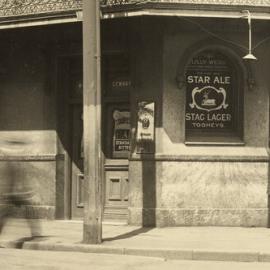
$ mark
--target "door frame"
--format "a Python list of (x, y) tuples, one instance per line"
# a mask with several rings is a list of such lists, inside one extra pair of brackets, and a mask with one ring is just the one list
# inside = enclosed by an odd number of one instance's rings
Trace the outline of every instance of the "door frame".
[(56, 66), (56, 95), (57, 117), (56, 129), (57, 131), (57, 147), (56, 170), (56, 214), (57, 212), (56, 219), (72, 219), (72, 198), (71, 200), (72, 192), (72, 153), (71, 132), (72, 124), (71, 113), (72, 111), (70, 107), (73, 105), (70, 102), (67, 89), (68, 89), (69, 67), (69, 63), (72, 59), (80, 57), (82, 59), (81, 47), (79, 43), (71, 48), (58, 48), (58, 52), (55, 56)]
[[(67, 89), (68, 89), (69, 67), (68, 63), (72, 58), (80, 57), (82, 60), (82, 55), (79, 44), (76, 46), (71, 47), (76, 50), (63, 50), (59, 49), (60, 53), (56, 54), (56, 69), (57, 73), (56, 84), (57, 127), (56, 126), (57, 134), (57, 154), (56, 165), (57, 169), (56, 176), (56, 197), (58, 212), (59, 213), (56, 218), (61, 219), (72, 219), (72, 153), (71, 130), (72, 126), (71, 115), (71, 103), (70, 103)], [(107, 108), (114, 106), (116, 104), (120, 105), (121, 103), (125, 107), (130, 104), (129, 95), (122, 96), (117, 96), (108, 98), (104, 97), (102, 103), (102, 126), (101, 124), (102, 132), (102, 148), (104, 153), (108, 146), (103, 138), (107, 135), (104, 132), (106, 129), (108, 113)], [(105, 175), (106, 171), (111, 169), (110, 161), (105, 159), (103, 164), (102, 183), (103, 188), (102, 192), (103, 210), (103, 215), (104, 213), (106, 196), (106, 182)], [(129, 171), (128, 166), (128, 161), (117, 169), (121, 171), (125, 170)], [(113, 165), (115, 171), (117, 166)], [(72, 101), (76, 103), (76, 99)]]
[[(81, 127), (81, 131), (78, 137), (80, 138), (74, 138), (78, 136), (76, 136), (76, 130), (80, 125), (79, 121), (84, 121), (81, 119), (83, 106), (82, 103), (69, 103), (70, 113), (70, 117), (69, 121), (70, 125), (70, 144), (71, 150), (70, 155), (70, 178), (71, 192), (70, 197), (71, 203), (70, 201), (71, 211), (71, 219), (79, 219), (83, 218), (83, 201), (84, 196), (80, 192), (81, 187), (83, 189), (83, 184), (80, 187), (80, 181), (84, 182), (84, 176), (83, 171), (84, 163), (83, 165), (84, 160), (79, 157), (79, 142), (81, 142), (83, 133), (83, 122)], [(80, 197), (82, 197), (82, 201), (80, 201)]]

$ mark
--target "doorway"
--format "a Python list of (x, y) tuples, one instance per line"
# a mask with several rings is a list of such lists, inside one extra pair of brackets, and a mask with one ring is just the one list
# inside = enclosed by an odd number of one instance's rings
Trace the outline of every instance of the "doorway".
[(104, 168), (105, 174), (105, 187), (104, 214), (104, 218), (108, 220), (115, 220), (126, 221), (128, 214), (129, 175), (129, 164), (130, 140), (130, 93), (132, 86), (130, 72), (130, 59), (128, 51), (109, 51), (103, 54), (102, 63), (102, 80), (103, 112), (103, 129), (104, 133), (103, 140), (103, 148), (105, 156)]
[(70, 151), (69, 155), (70, 159), (69, 167), (70, 173), (70, 199), (71, 219), (83, 219), (84, 187), (84, 162), (83, 139), (83, 92), (82, 69), (82, 60), (80, 56), (76, 56), (69, 58), (68, 71), (68, 76), (66, 77), (68, 81), (68, 121), (69, 147)]
[[(85, 190), (84, 179), (83, 121), (83, 98), (82, 59), (81, 55), (74, 55), (72, 56), (66, 56), (61, 60), (60, 71), (61, 75), (60, 79), (61, 89), (59, 96), (58, 124), (60, 127), (59, 134), (62, 151), (66, 155), (65, 168), (65, 182), (67, 187), (63, 191), (68, 199), (68, 218), (73, 219), (82, 219), (84, 214), (84, 194)], [(107, 96), (103, 98), (102, 109), (102, 120), (103, 124), (102, 129), (102, 148), (105, 154), (104, 163), (103, 186), (104, 220), (123, 221), (127, 221), (128, 193), (128, 164), (129, 142), (129, 116), (130, 118), (129, 105), (125, 96), (119, 103), (119, 96), (108, 100)]]
[(59, 211), (61, 218), (68, 219), (79, 219), (83, 218), (83, 172), (83, 147), (82, 149), (83, 123), (82, 115), (83, 107), (83, 93), (82, 70), (82, 57), (80, 53), (72, 54), (66, 54), (62, 55), (60, 54), (57, 59), (57, 135), (58, 133), (57, 149), (58, 155), (62, 157), (58, 163), (57, 186), (56, 200), (60, 201)]
[(71, 155), (72, 153), (71, 164), (71, 210), (72, 218), (75, 219), (79, 218), (80, 220), (83, 216), (84, 189), (84, 172), (83, 168), (84, 166), (83, 161), (84, 163), (83, 142), (83, 129), (82, 108), (82, 104), (71, 104), (71, 136), (72, 150)]
[(107, 220), (118, 220), (120, 221), (127, 220), (127, 216), (129, 185), (129, 179), (128, 175), (129, 163), (128, 158), (130, 149), (130, 111), (128, 103), (122, 102), (124, 103), (109, 103), (105, 105), (106, 113), (105, 117), (108, 121), (104, 121), (106, 134), (108, 136), (104, 136), (105, 154), (105, 162), (104, 166), (105, 172), (105, 197), (104, 218)]

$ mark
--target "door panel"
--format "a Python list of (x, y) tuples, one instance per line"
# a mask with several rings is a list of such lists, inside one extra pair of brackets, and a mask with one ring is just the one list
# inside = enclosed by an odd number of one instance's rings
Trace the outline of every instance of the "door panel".
[(106, 188), (107, 193), (106, 196), (108, 204), (113, 204), (126, 205), (127, 197), (126, 188), (126, 184), (128, 175), (128, 171), (107, 171), (106, 174), (106, 178), (107, 190)]
[(127, 218), (128, 197), (127, 188), (128, 170), (128, 166), (124, 166), (120, 163), (118, 168), (114, 168), (114, 170), (107, 169), (105, 173), (106, 183), (105, 207), (104, 212), (104, 216), (105, 220), (126, 220)]
[(122, 180), (116, 176), (112, 176), (114, 177), (108, 179), (108, 185), (109, 183), (108, 192), (109, 192), (108, 196), (108, 200), (111, 201), (121, 201), (121, 184)]

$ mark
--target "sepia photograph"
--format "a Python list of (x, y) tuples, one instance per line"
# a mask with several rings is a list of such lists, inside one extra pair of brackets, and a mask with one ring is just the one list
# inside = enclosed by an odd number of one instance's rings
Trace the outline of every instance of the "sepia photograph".
[(270, 270), (270, 0), (0, 0), (0, 270)]

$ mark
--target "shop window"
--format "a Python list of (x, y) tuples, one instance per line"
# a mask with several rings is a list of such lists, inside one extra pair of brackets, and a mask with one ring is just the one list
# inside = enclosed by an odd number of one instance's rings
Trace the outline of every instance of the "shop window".
[(127, 159), (129, 155), (130, 149), (130, 111), (128, 103), (115, 103), (107, 105), (106, 112), (104, 116), (104, 132), (103, 141), (105, 148), (104, 150), (106, 158), (111, 159)]
[(190, 61), (186, 71), (186, 107), (185, 116), (186, 138), (186, 143), (242, 143), (242, 107), (243, 97), (241, 89), (241, 80), (236, 63), (226, 54), (218, 50), (210, 49), (206, 49), (196, 54)]
[(128, 110), (114, 109), (113, 112), (113, 132), (112, 141), (113, 139), (112, 146), (112, 156), (115, 158), (127, 158), (130, 150), (130, 111)]

